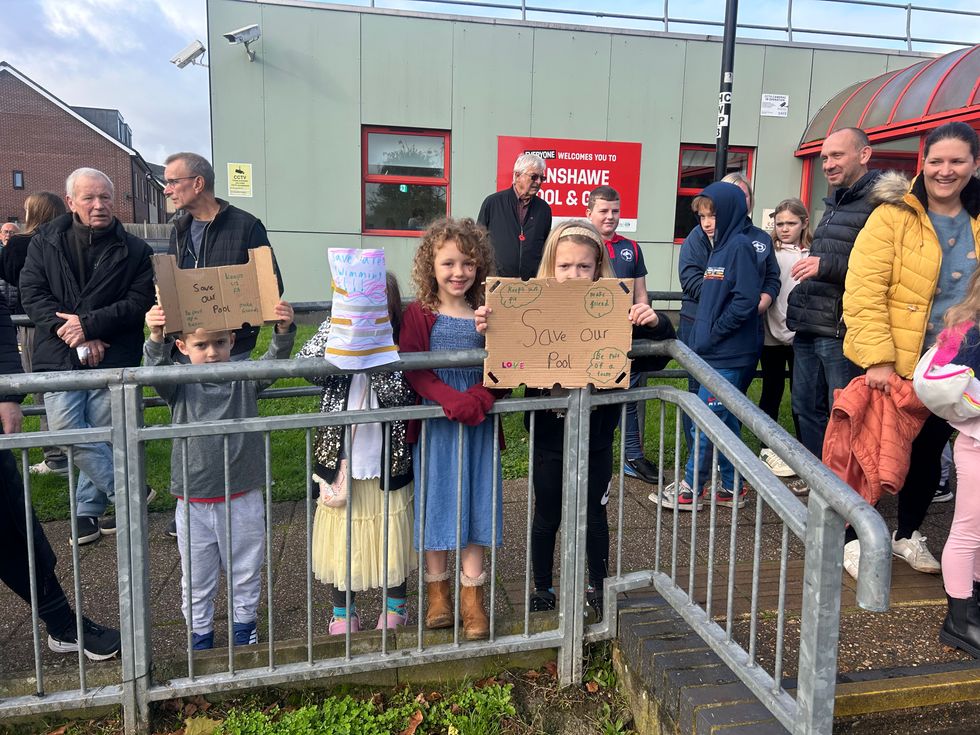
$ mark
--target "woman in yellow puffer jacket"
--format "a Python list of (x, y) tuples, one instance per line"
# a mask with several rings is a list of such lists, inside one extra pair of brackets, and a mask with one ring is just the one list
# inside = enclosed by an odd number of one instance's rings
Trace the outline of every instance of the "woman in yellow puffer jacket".
[[(932, 345), (942, 328), (944, 311), (963, 299), (980, 253), (980, 182), (975, 175), (980, 162), (980, 143), (976, 132), (966, 123), (954, 122), (938, 127), (929, 134), (924, 145), (922, 169), (909, 188), (905, 177), (892, 173), (881, 177), (873, 194), (882, 202), (870, 216), (850, 255), (844, 295), (845, 356), (866, 370), (865, 380), (868, 386), (887, 391), (888, 378), (894, 373), (909, 380), (923, 351)], [(898, 525), (893, 537), (893, 551), (920, 572), (939, 573), (940, 567), (919, 531), (939, 481), (941, 453), (953, 430), (943, 419), (931, 414), (912, 446), (910, 470), (899, 496)]]

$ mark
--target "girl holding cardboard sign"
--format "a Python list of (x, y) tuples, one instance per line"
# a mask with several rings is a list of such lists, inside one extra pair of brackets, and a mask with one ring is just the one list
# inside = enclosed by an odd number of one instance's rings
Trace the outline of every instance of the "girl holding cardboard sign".
[[(529, 601), (531, 611), (555, 610), (556, 598), (553, 586), (553, 562), (556, 537), (561, 521), (564, 468), (564, 416), (552, 411), (538, 411), (535, 416), (534, 489), (535, 500), (530, 551), (535, 587)], [(613, 436), (621, 414), (620, 405), (604, 405), (596, 408), (591, 414), (590, 429), (586, 550), (589, 574), (588, 601), (601, 619), (603, 582), (608, 569), (609, 535), (606, 507), (612, 472), (612, 450)], [(588, 279), (594, 281), (602, 277), (614, 277), (602, 237), (592, 224), (583, 220), (570, 220), (555, 227), (547, 240), (537, 278), (554, 278), (560, 283), (570, 279)], [(626, 317), (633, 323), (633, 339), (661, 340), (674, 338), (674, 329), (666, 315), (654, 311), (647, 303), (633, 303)], [(663, 369), (669, 358), (657, 356), (635, 360), (634, 370), (651, 371)], [(487, 316), (491, 311), (487, 306), (476, 310), (477, 330), (484, 333), (488, 327)], [(548, 392), (528, 387), (526, 397), (544, 394)], [(525, 416), (526, 427), (530, 422), (530, 414)]]

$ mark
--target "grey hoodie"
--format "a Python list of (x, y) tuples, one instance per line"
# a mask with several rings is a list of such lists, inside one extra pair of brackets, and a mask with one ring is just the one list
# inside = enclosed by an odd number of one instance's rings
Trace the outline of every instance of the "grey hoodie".
[[(242, 381), (153, 386), (171, 408), (173, 424), (181, 424), (256, 417), (258, 413), (257, 395), (274, 381)], [(223, 501), (225, 496), (223, 433), (186, 439), (189, 498), (201, 500)], [(260, 432), (227, 434), (231, 495), (240, 494), (264, 486), (265, 476), (263, 439)], [(260, 359), (285, 359), (289, 357), (295, 338), (295, 328), (284, 334), (274, 333), (267, 351)], [(171, 357), (171, 344), (147, 340), (144, 345), (145, 366), (158, 366), (174, 364)], [(171, 465), (171, 494), (183, 498), (183, 440), (174, 440)]]

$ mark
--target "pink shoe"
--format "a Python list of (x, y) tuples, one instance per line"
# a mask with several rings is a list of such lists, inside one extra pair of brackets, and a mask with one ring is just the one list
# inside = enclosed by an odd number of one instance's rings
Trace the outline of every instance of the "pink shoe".
[(349, 618), (345, 617), (332, 617), (329, 624), (328, 631), (330, 635), (345, 635), (348, 624), (348, 620), (350, 620), (350, 629), (352, 634), (360, 631), (359, 618), (356, 613)]
[(403, 615), (387, 611), (381, 613), (375, 629), (380, 630), (386, 627), (390, 630), (396, 629), (401, 626), (406, 626), (410, 620), (407, 612)]

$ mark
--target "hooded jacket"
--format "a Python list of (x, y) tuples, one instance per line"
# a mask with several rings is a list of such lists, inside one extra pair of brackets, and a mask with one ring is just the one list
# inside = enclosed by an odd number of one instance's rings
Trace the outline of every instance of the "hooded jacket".
[(790, 294), (787, 307), (787, 325), (793, 332), (843, 339), (845, 330), (843, 307), (844, 284), (851, 252), (858, 234), (864, 226), (876, 204), (871, 197), (871, 191), (882, 172), (871, 169), (849, 188), (839, 188), (824, 200), (825, 211), (815, 231), (809, 255), (820, 258), (818, 274), (801, 282)]
[[(205, 227), (197, 262), (192, 259), (190, 226), (193, 220), (192, 215), (188, 213), (174, 219), (170, 235), (168, 254), (176, 256), (178, 268), (209, 267), (244, 264), (248, 261), (250, 249), (263, 246), (271, 246), (267, 232), (262, 222), (251, 214), (220, 199), (215, 199), (219, 205), (218, 214)], [(260, 325), (236, 330), (236, 338), (232, 354), (250, 353), (254, 349)], [(273, 251), (273, 267), (275, 271), (280, 295), (284, 290), (281, 274)]]
[[(843, 304), (847, 332), (844, 339), (844, 355), (862, 368), (892, 362), (901, 378), (911, 378), (923, 348), (928, 320), (939, 277), (942, 254), (937, 235), (927, 212), (927, 197), (922, 176), (917, 176), (910, 188), (908, 180), (900, 174), (891, 172), (879, 178), (870, 198), (875, 204), (882, 203), (869, 218), (854, 247), (847, 274)], [(980, 181), (972, 177), (961, 193), (961, 201), (971, 220), (975, 251), (980, 258)]]
[(105, 246), (84, 287), (80, 286), (71, 264), (69, 233), (73, 226), (74, 214), (67, 213), (42, 226), (31, 240), (20, 278), (21, 297), (24, 309), (36, 326), (33, 371), (88, 369), (79, 362), (76, 351), (59, 338), (56, 331), (65, 323), (55, 312), (78, 314), (87, 340), (100, 339), (107, 344), (104, 357), (98, 368), (130, 367), (139, 365), (142, 354), (144, 316), (155, 300), (150, 245), (126, 231), (116, 218), (111, 224), (112, 240)]
[[(711, 243), (701, 227), (697, 225), (682, 243), (678, 257), (678, 270), (682, 293), (680, 318), (691, 321), (695, 318), (706, 265), (711, 249)], [(770, 236), (763, 230), (754, 226), (746, 216), (744, 232), (752, 242), (754, 248), (762, 282), (762, 293), (769, 294), (774, 304), (781, 289), (780, 271)]]
[(696, 316), (691, 336), (691, 348), (711, 366), (717, 368), (740, 368), (753, 365), (758, 361), (760, 347), (758, 307), (762, 285), (755, 247), (745, 231), (746, 207), (744, 195), (737, 186), (718, 181), (704, 189), (701, 194), (712, 200), (717, 215), (714, 242), (705, 267)]

